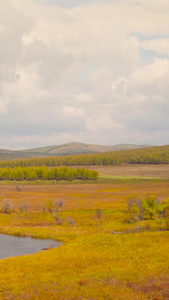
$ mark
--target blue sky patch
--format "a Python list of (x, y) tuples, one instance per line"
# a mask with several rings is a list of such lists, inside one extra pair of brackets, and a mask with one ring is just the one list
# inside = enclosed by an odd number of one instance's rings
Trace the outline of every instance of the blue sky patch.
[(34, 1), (43, 4), (41, 5), (50, 6), (58, 6), (62, 8), (71, 9), (71, 8), (79, 6), (88, 4), (89, 3), (93, 3), (91, 2), (95, 3), (98, 2), (100, 3), (113, 2), (118, 0), (102, 0), (98, 1), (94, 0), (67, 0), (69, 1), (65, 0), (47, 0), (43, 1), (39, 0), (35, 0)]
[(96, 69), (97, 69), (97, 65), (93, 63), (89, 63), (89, 65), (88, 63), (84, 69), (84, 71), (80, 74), (80, 78), (87, 79), (89, 78), (92, 71)]
[(140, 48), (140, 56), (145, 59), (151, 61), (149, 62), (153, 62), (154, 58), (157, 57), (155, 58), (165, 59), (169, 59), (169, 56), (166, 54), (162, 54), (155, 52), (157, 51), (149, 50), (145, 50), (142, 48)]

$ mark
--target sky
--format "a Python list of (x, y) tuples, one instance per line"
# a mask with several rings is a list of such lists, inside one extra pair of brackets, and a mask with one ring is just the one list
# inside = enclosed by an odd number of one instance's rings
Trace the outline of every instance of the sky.
[(75, 141), (84, 143), (112, 145), (119, 144), (143, 144), (160, 145), (169, 144), (169, 17), (169, 1), (164, 0), (25, 0), (1, 0), (0, 15), (0, 149), (25, 149), (66, 143)]

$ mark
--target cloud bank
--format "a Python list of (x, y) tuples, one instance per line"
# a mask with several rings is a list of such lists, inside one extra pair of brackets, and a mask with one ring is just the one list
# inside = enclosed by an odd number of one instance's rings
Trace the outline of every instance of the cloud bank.
[(169, 22), (168, 18), (169, 4), (166, 0), (156, 1), (149, 0), (75, 1), (63, 1), (41, 0), (1, 0), (0, 21), (0, 142), (0, 148), (21, 149), (76, 141), (108, 145), (120, 143), (151, 144), (167, 144), (169, 129), (169, 102), (168, 98), (169, 90)]

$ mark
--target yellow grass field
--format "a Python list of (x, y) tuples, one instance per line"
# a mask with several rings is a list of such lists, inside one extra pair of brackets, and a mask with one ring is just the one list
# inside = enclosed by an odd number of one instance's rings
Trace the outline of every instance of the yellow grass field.
[[(7, 213), (0, 212), (0, 232), (11, 234), (29, 236), (40, 238), (50, 238), (63, 242), (60, 247), (30, 255), (9, 258), (0, 261), (0, 299), (33, 299), (44, 300), (48, 299), (69, 300), (104, 300), (124, 300), (169, 299), (169, 231), (164, 230), (158, 231), (161, 227), (156, 220), (148, 221), (141, 221), (142, 232), (138, 231), (137, 223), (126, 223), (127, 197), (137, 194), (140, 198), (154, 194), (159, 200), (169, 198), (169, 184), (164, 182), (158, 183), (150, 183), (150, 182), (127, 184), (115, 183), (64, 183), (46, 185), (20, 184), (20, 191), (18, 191), (15, 184), (0, 184), (0, 208), (3, 201), (8, 201), (12, 206), (11, 211)], [(60, 209), (61, 224), (59, 226), (51, 213), (45, 209), (45, 203), (49, 202), (62, 201), (63, 205)], [(116, 175), (143, 176), (126, 167), (118, 166), (116, 170)], [(166, 165), (161, 173), (151, 167), (151, 173), (146, 173), (147, 177), (151, 176), (168, 179)], [(110, 167), (103, 167), (99, 166), (94, 168), (104, 175), (113, 175)], [(28, 208), (24, 213), (18, 209), (22, 203), (28, 203)], [(144, 171), (140, 165), (140, 172)], [(123, 175), (121, 172), (123, 167)]]

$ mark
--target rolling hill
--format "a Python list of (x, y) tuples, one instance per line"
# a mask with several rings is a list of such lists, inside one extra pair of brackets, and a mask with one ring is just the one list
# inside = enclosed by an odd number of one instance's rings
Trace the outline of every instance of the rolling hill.
[(36, 155), (68, 155), (77, 154), (94, 153), (98, 153), (114, 151), (123, 150), (128, 150), (132, 149), (150, 147), (147, 145), (134, 145), (124, 144), (109, 146), (102, 145), (88, 144), (81, 143), (75, 142), (71, 142), (71, 143), (46, 147), (38, 148), (27, 150), (23, 150), (22, 153), (33, 153)]
[(110, 146), (101, 145), (87, 144), (75, 142), (71, 142), (66, 144), (43, 147), (31, 149), (22, 150), (18, 150), (18, 151), (14, 150), (0, 149), (0, 160), (7, 160), (21, 158), (37, 157), (42, 156), (53, 156), (81, 154), (98, 153), (108, 152), (112, 151), (127, 150), (142, 148), (151, 147), (148, 145), (140, 145), (122, 144)]

